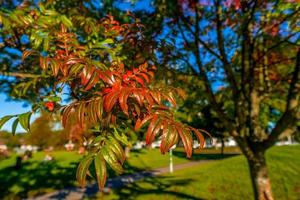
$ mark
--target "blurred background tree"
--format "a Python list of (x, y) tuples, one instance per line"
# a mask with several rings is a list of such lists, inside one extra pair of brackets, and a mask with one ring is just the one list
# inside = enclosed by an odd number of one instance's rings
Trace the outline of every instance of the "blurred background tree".
[[(299, 119), (299, 58), (299, 29), (297, 23), (299, 12), (299, 4), (294, 1), (230, 1), (182, 0), (174, 1), (154, 0), (152, 1), (153, 10), (146, 9), (135, 13), (141, 18), (143, 23), (153, 27), (147, 31), (149, 37), (157, 41), (156, 46), (158, 50), (157, 57), (158, 67), (167, 68), (180, 74), (188, 74), (198, 80), (199, 84), (194, 85), (191, 94), (197, 90), (203, 94), (200, 99), (188, 102), (191, 109), (184, 113), (208, 113), (205, 105), (210, 107), (211, 119), (217, 122), (225, 130), (221, 132), (230, 134), (235, 139), (248, 161), (256, 199), (273, 199), (265, 161), (265, 151), (276, 143), (278, 139), (294, 133)], [(193, 114), (193, 118), (200, 123), (199, 117)], [(214, 126), (211, 121), (208, 126)], [(202, 105), (197, 104), (202, 101)]]
[[(148, 1), (151, 7), (133, 10), (134, 15), (138, 17), (146, 27), (143, 32), (143, 36), (134, 42), (130, 38), (123, 43), (124, 47), (121, 51), (124, 56), (123, 60), (126, 65), (140, 64), (147, 60), (151, 60), (158, 68), (161, 83), (180, 85), (187, 91), (188, 96), (183, 106), (176, 110), (176, 115), (181, 119), (197, 127), (206, 127), (214, 134), (225, 133), (231, 135), (235, 139), (248, 161), (256, 199), (273, 199), (265, 161), (265, 151), (276, 143), (281, 137), (295, 133), (297, 122), (299, 118), (299, 59), (299, 27), (297, 23), (299, 12), (299, 5), (293, 1), (259, 1), (229, 0), (225, 1), (189, 0), (168, 1), (162, 0)], [(24, 49), (29, 48), (30, 44), (26, 43), (25, 30), (12, 27), (13, 34), (1, 31), (3, 43), (1, 50), (3, 63), (0, 71), (8, 76), (1, 79), (0, 88), (11, 96), (32, 101), (40, 100), (50, 93), (49, 88), (56, 81), (49, 77), (41, 79), (37, 78), (34, 74), (42, 74), (41, 70), (33, 60), (28, 60), (24, 63), (20, 63), (21, 53)], [(99, 38), (92, 25), (96, 21), (108, 13), (113, 15), (122, 22), (129, 23), (132, 13), (126, 16), (122, 15), (126, 9), (116, 6), (124, 1), (89, 1), (47, 1), (46, 6), (52, 9), (59, 9), (61, 13), (70, 18), (82, 22), (75, 24), (74, 29), (91, 44)], [(15, 8), (8, 3), (4, 4), (8, 10)], [(28, 88), (22, 92), (15, 89), (20, 87)], [(141, 1), (128, 1), (135, 5)], [(79, 12), (82, 18), (77, 18)]]

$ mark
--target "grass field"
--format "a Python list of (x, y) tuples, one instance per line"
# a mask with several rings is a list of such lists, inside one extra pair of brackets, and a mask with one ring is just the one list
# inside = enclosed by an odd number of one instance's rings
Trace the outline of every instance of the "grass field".
[[(32, 158), (24, 162), (23, 167), (17, 171), (14, 167), (16, 160), (16, 155), (12, 155), (10, 158), (0, 161), (0, 200), (4, 197), (11, 198), (16, 198), (16, 196), (23, 198), (30, 197), (60, 189), (76, 185), (75, 174), (78, 162), (82, 156), (75, 152), (55, 151), (50, 154), (54, 157), (54, 161), (48, 162), (42, 162), (45, 156), (44, 152), (35, 153)], [(154, 169), (160, 167), (168, 166), (169, 160), (169, 156), (160, 154), (159, 149), (149, 149), (129, 153), (131, 154), (124, 166), (125, 170), (124, 174), (128, 174), (143, 170)], [(174, 164), (178, 164), (188, 162), (183, 151), (180, 149), (175, 152), (176, 156), (174, 156)], [(111, 170), (110, 177), (115, 176)], [(200, 157), (195, 153), (195, 159)], [(204, 153), (209, 153), (211, 153), (211, 149)], [(214, 158), (220, 157), (217, 153)], [(201, 159), (205, 159), (204, 155)], [(216, 150), (214, 150), (215, 154)]]
[[(169, 174), (155, 178), (151, 178), (138, 182), (120, 190), (112, 191), (110, 195), (105, 195), (105, 199), (251, 199), (252, 193), (248, 171), (245, 159), (241, 155), (221, 160), (212, 163), (202, 164), (196, 167), (178, 171), (171, 175)], [(36, 153), (33, 158), (25, 162), (23, 167), (19, 170), (14, 169), (15, 160), (15, 156), (12, 156), (8, 159), (0, 161), (0, 199), (13, 199), (30, 197), (60, 189), (76, 185), (75, 177), (76, 167), (81, 156), (74, 152), (57, 151), (52, 153), (56, 161), (46, 163), (41, 161), (45, 155), (43, 152)], [(285, 147), (273, 147), (267, 154), (267, 159), (272, 182), (273, 190), (277, 199), (297, 199), (300, 195), (300, 152), (300, 146), (287, 146)], [(169, 155), (160, 155), (158, 148), (153, 150), (144, 150), (137, 152), (132, 152), (125, 166), (127, 174), (142, 170), (167, 166), (169, 162)], [(217, 159), (221, 158), (218, 151), (209, 149), (200, 153), (196, 152), (193, 156), (193, 160), (212, 159)], [(186, 159), (182, 149), (179, 149), (174, 152), (174, 163), (177, 164), (190, 161)], [(239, 150), (227, 148), (225, 157), (229, 157), (237, 154)]]
[[(192, 168), (176, 171), (175, 173), (143, 180), (130, 185), (120, 190), (115, 190), (109, 195), (105, 195), (105, 199), (151, 199), (155, 200), (160, 199), (213, 199), (244, 200), (253, 199), (251, 184), (246, 161), (242, 155), (210, 163), (202, 164)], [(300, 200), (300, 145), (297, 146), (289, 146), (275, 147), (267, 152), (267, 157), (268, 167), (271, 179), (273, 192), (276, 200)]]

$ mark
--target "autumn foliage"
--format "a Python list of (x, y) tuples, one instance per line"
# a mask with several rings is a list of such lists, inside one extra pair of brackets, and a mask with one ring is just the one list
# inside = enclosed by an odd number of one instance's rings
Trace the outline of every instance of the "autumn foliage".
[[(129, 24), (121, 24), (110, 15), (99, 21), (94, 22), (93, 26), (82, 22), (80, 18), (69, 19), (63, 15), (58, 21), (55, 17), (60, 15), (56, 12), (42, 7), (38, 10), (23, 9), (15, 13), (21, 20), (16, 25), (19, 31), (32, 29), (31, 36), (32, 48), (23, 51), (23, 62), (30, 62), (39, 65), (43, 75), (39, 77), (40, 81), (46, 80), (51, 83), (52, 93), (43, 97), (43, 102), (36, 103), (33, 111), (46, 110), (53, 112), (61, 110), (62, 126), (66, 127), (71, 120), (71, 115), (77, 119), (74, 126), (78, 126), (83, 130), (91, 129), (93, 134), (88, 140), (88, 153), (78, 166), (77, 178), (81, 186), (85, 184), (87, 174), (90, 174), (89, 169), (94, 165), (99, 187), (103, 189), (107, 176), (107, 165), (118, 173), (122, 173), (122, 165), (125, 160), (124, 146), (128, 145), (128, 140), (125, 129), (130, 128), (136, 131), (141, 129), (146, 130), (146, 143), (150, 144), (156, 139), (161, 138), (161, 144), (160, 149), (163, 154), (180, 141), (183, 143), (187, 157), (192, 157), (193, 135), (200, 141), (200, 147), (204, 146), (205, 140), (201, 131), (175, 120), (172, 110), (176, 107), (176, 99), (185, 95), (181, 89), (156, 84), (154, 80), (156, 68), (151, 61), (146, 60), (142, 63), (131, 66), (122, 55), (124, 51), (123, 46), (130, 46), (134, 48), (137, 43), (141, 44), (142, 25), (135, 21)], [(29, 131), (29, 123), (30, 115), (26, 114), (24, 122), (24, 115), (2, 118), (0, 126), (11, 118), (20, 119), (21, 125)], [(69, 95), (73, 100), (69, 103), (64, 105), (57, 98), (62, 91), (68, 91)], [(73, 23), (79, 25), (84, 34), (79, 35), (74, 32)], [(98, 34), (97, 40), (88, 38), (94, 34)], [(14, 17), (8, 18), (6, 22), (15, 21)], [(36, 36), (34, 31), (41, 32)], [(57, 21), (51, 21), (53, 16)]]

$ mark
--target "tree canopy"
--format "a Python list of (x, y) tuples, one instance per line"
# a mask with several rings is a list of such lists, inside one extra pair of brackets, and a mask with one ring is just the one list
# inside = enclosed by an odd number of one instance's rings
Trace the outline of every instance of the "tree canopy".
[[(138, 129), (147, 124), (146, 140), (149, 145), (157, 135), (162, 135), (161, 151), (164, 153), (181, 138), (188, 156), (192, 153), (192, 132), (197, 136), (203, 146), (203, 136), (199, 131), (176, 120), (174, 114), (185, 121), (197, 127), (205, 124), (214, 131), (218, 129), (229, 134), (235, 139), (248, 161), (256, 199), (273, 199), (265, 161), (265, 151), (276, 143), (278, 138), (296, 131), (300, 116), (299, 87), (300, 82), (299, 18), (300, 6), (295, 0), (277, 1), (253, 0), (249, 1), (243, 0), (210, 1), (206, 0), (179, 0), (175, 1), (155, 0), (151, 1), (152, 8), (125, 13), (115, 6), (120, 1), (104, 1), (101, 5), (91, 1), (76, 1), (56, 0), (38, 4), (25, 2), (15, 8), (8, 5), (0, 13), (2, 45), (1, 52), (4, 56), (2, 60), (1, 70), (5, 76), (0, 83), (0, 87), (11, 96), (31, 102), (33, 111), (46, 110), (53, 112), (60, 109), (62, 113), (62, 122), (66, 126), (71, 113), (75, 115), (77, 125), (83, 129), (91, 128), (95, 139), (91, 142), (90, 155), (84, 159), (78, 170), (78, 178), (82, 184), (90, 163), (96, 158), (99, 186), (102, 187), (105, 181), (105, 162), (120, 173), (124, 157), (120, 143), (127, 144), (125, 128)], [(18, 123), (29, 130), (28, 121), (30, 112), (18, 116), (6, 116), (0, 121), (0, 125), (15, 117), (13, 131)], [(189, 94), (183, 106), (176, 109), (178, 96), (184, 96), (183, 91), (167, 85), (182, 86)], [(66, 104), (62, 102), (63, 95), (70, 99)], [(154, 82), (154, 76), (160, 80)]]
[(215, 1), (202, 0), (198, 1), (187, 0), (171, 1), (155, 0), (153, 4), (155, 8), (149, 20), (147, 12), (141, 13), (141, 18), (145, 25), (150, 24), (154, 27), (147, 33), (160, 41), (157, 45), (160, 53), (157, 62), (159, 67), (166, 67), (182, 74), (188, 74), (199, 80), (198, 89), (198, 94), (203, 93), (201, 100), (195, 99), (194, 107), (198, 107), (199, 112), (208, 106), (212, 115), (236, 141), (248, 160), (256, 199), (273, 199), (269, 182), (264, 155), (267, 149), (275, 144), (278, 138), (295, 132), (299, 119), (299, 75), (300, 64), (299, 35), (299, 4), (295, 1), (245, 1), (241, 0)]
[[(63, 2), (59, 2), (64, 9), (56, 9), (57, 3), (51, 1), (36, 5), (25, 2), (12, 10), (2, 10), (0, 14), (2, 26), (1, 33), (7, 48), (22, 52), (22, 59), (18, 64), (5, 65), (3, 70), (4, 75), (15, 77), (8, 81), (12, 96), (30, 101), (32, 105), (32, 111), (18, 115), (11, 115), (3, 117), (0, 122), (1, 126), (10, 119), (14, 118), (13, 133), (19, 123), (26, 130), (30, 132), (29, 120), (32, 112), (46, 111), (53, 112), (60, 110), (62, 118), (62, 125), (66, 127), (71, 115), (75, 115), (75, 123), (81, 129), (92, 129), (92, 136), (88, 141), (88, 154), (79, 164), (77, 172), (77, 178), (80, 184), (84, 186), (86, 176), (89, 172), (90, 165), (93, 161), (99, 188), (104, 186), (107, 175), (106, 164), (118, 173), (122, 173), (122, 165), (125, 159), (125, 155), (122, 145), (129, 145), (125, 129), (130, 128), (136, 131), (147, 124), (146, 143), (151, 144), (157, 136), (161, 137), (161, 152), (165, 153), (181, 139), (186, 151), (187, 157), (191, 157), (193, 140), (192, 133), (199, 139), (202, 148), (204, 144), (204, 137), (200, 131), (190, 126), (181, 123), (174, 118), (172, 109), (177, 106), (176, 101), (177, 96), (184, 97), (184, 92), (179, 89), (153, 82), (155, 75), (156, 68), (151, 60), (152, 50), (151, 46), (144, 37), (143, 32), (144, 26), (131, 13), (127, 13), (124, 18), (128, 23), (119, 23), (111, 14), (103, 18), (91, 17), (92, 13), (82, 6), (75, 7), (70, 9), (63, 6)], [(64, 105), (62, 101), (63, 94), (71, 99)], [(21, 37), (27, 38), (29, 43), (23, 44)]]

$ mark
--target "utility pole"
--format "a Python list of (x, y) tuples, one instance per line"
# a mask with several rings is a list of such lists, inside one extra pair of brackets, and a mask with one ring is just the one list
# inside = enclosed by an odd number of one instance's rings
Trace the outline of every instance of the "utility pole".
[(169, 152), (170, 160), (169, 165), (169, 169), (170, 173), (173, 173), (174, 169), (173, 168), (173, 149), (177, 148), (176, 147), (176, 145), (175, 145), (171, 147)]
[(169, 152), (170, 157), (170, 161), (169, 166), (170, 173), (173, 173), (173, 158), (172, 147)]

